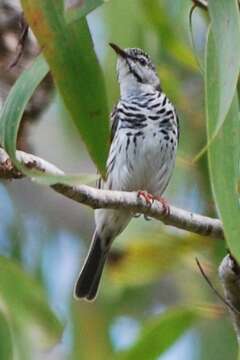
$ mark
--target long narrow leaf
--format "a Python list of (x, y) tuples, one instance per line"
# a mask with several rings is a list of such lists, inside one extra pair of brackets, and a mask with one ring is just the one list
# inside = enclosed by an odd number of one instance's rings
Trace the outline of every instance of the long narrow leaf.
[(23, 326), (32, 327), (39, 330), (44, 337), (46, 346), (54, 345), (61, 337), (63, 329), (61, 324), (52, 311), (47, 303), (44, 293), (41, 287), (15, 263), (1, 256), (0, 259), (0, 300), (7, 312), (10, 323), (17, 327), (21, 324)]
[[(240, 226), (239, 185), (240, 133), (240, 125), (239, 108), (237, 95), (235, 95), (225, 121), (217, 137), (208, 150), (209, 158), (209, 164), (211, 183), (216, 204), (223, 222), (225, 235), (228, 246), (234, 255), (240, 260), (240, 244), (239, 240)], [(215, 131), (219, 104), (214, 94), (220, 82), (217, 71), (217, 65), (218, 53), (216, 50), (213, 34), (210, 30), (208, 38), (206, 54), (205, 75), (205, 86), (207, 125), (208, 140), (210, 139)]]
[(48, 73), (49, 69), (47, 64), (42, 56), (38, 56), (35, 60), (32, 65), (29, 69), (24, 71), (18, 79), (15, 84), (11, 89), (5, 102), (1, 112), (0, 131), (0, 137), (4, 147), (11, 158), (16, 165), (22, 169), (21, 164), (19, 164), (16, 158), (16, 145), (17, 135), (20, 124), (24, 110), (25, 110), (26, 106), (34, 92), (37, 87), (46, 75)]
[(103, 78), (95, 52), (87, 23), (85, 19), (81, 19), (68, 25), (64, 18), (55, 5), (56, 1), (52, 0), (22, 0), (22, 5), (27, 19), (41, 46), (63, 100), (86, 145), (91, 156), (101, 173), (105, 174), (105, 165), (108, 153), (109, 137), (107, 103)]
[(11, 331), (9, 324), (6, 318), (2, 312), (0, 312), (0, 340), (1, 338), (0, 347), (0, 359), (8, 360), (12, 360), (13, 358), (13, 345)]
[(199, 153), (195, 157), (194, 162), (200, 158), (212, 144), (225, 120), (233, 99), (235, 92), (239, 74), (240, 68), (240, 18), (238, 4), (238, 0), (209, 0), (209, 10), (213, 35), (215, 43), (215, 48), (217, 59), (215, 65), (215, 86), (211, 96), (215, 98), (214, 101), (218, 104), (215, 115), (216, 119), (213, 130), (209, 138), (207, 143)]
[[(36, 181), (44, 184), (51, 185), (57, 182), (68, 184), (76, 184), (90, 182), (95, 180), (96, 176), (87, 174), (71, 175), (62, 176), (64, 175), (55, 176), (31, 170), (19, 162), (16, 157), (16, 143), (17, 135), (24, 110), (34, 91), (48, 72), (49, 68), (43, 57), (39, 56), (28, 70), (24, 71), (16, 83), (12, 88), (1, 112), (0, 131), (0, 140), (10, 156), (14, 164), (24, 173), (29, 176), (34, 177)], [(78, 17), (86, 15), (89, 12), (96, 6), (100, 5), (100, 1), (90, 1), (90, 3), (86, 3), (83, 7), (83, 13), (78, 8)], [(60, 1), (54, 5), (56, 5), (56, 13), (61, 17), (63, 16), (64, 2)]]
[(215, 42), (218, 67), (217, 77), (219, 78), (219, 85), (215, 90), (212, 96), (215, 95), (218, 99), (218, 117), (215, 125), (215, 129), (218, 130), (221, 126), (230, 108), (235, 92), (239, 74), (240, 66), (240, 23), (239, 6), (237, 0), (208, 0), (213, 35)]
[(92, 11), (101, 5), (108, 0), (87, 0), (89, 1), (79, 2), (81, 3), (77, 6), (74, 6), (70, 8), (66, 11), (66, 19), (69, 23), (85, 16), (90, 12)]
[(137, 342), (129, 350), (122, 353), (119, 359), (126, 360), (134, 359), (143, 360), (156, 359), (166, 351), (180, 336), (194, 324), (198, 317), (197, 313), (191, 310), (187, 309), (173, 309), (175, 310), (170, 310), (161, 315), (157, 316), (152, 320), (147, 322), (144, 327), (142, 332)]
[(1, 121), (0, 122), (1, 126), (0, 131), (0, 138), (3, 145), (16, 167), (26, 175), (31, 177), (41, 184), (52, 185), (58, 182), (73, 185), (90, 182), (95, 180), (97, 176), (89, 174), (63, 175), (64, 174), (54, 175), (48, 174), (28, 168), (29, 167), (23, 165), (16, 157), (16, 143), (18, 130), (22, 119), (23, 113), (26, 107), (26, 106), (37, 87), (49, 71), (48, 65), (42, 56), (38, 56), (33, 63), (31, 67), (23, 72), (12, 88), (4, 104), (0, 117)]

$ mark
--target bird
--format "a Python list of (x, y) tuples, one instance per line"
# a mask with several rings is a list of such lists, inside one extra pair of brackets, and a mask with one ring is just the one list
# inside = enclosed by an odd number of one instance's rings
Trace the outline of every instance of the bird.
[[(174, 106), (162, 90), (161, 84), (155, 66), (147, 53), (140, 48), (128, 48), (124, 49), (113, 43), (109, 43), (117, 55), (117, 76), (120, 88), (120, 97), (111, 114), (111, 143), (107, 163), (106, 180), (100, 179), (99, 188), (107, 190), (132, 191), (137, 192), (138, 196), (143, 198), (150, 204), (156, 200), (161, 201), (164, 208), (168, 213), (169, 207), (162, 195), (170, 180), (174, 168), (179, 138), (179, 120)], [(113, 241), (127, 226), (135, 214), (125, 209), (95, 209), (95, 229), (89, 251), (75, 286), (74, 291), (75, 298), (91, 301), (96, 298), (102, 273)]]

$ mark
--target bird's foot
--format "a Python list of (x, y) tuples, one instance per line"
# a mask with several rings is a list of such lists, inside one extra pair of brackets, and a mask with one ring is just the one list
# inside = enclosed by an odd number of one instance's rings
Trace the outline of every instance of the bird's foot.
[(161, 203), (161, 204), (163, 208), (163, 213), (166, 217), (167, 216), (170, 214), (170, 206), (167, 200), (164, 198), (160, 196), (156, 196), (155, 195), (154, 200), (156, 200)]
[(138, 218), (142, 215), (143, 215), (145, 220), (148, 221), (150, 221), (152, 219), (145, 214), (137, 213), (133, 215), (134, 218)]
[(137, 197), (139, 198), (143, 198), (146, 202), (146, 204), (150, 207), (151, 207), (154, 201), (154, 196), (146, 191), (139, 190), (137, 193)]

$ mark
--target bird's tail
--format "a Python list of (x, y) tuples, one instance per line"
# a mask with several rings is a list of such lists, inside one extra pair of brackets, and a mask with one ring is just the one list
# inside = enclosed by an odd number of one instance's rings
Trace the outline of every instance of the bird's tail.
[(90, 248), (88, 255), (81, 271), (78, 279), (75, 286), (75, 297), (79, 299), (81, 298), (85, 298), (90, 301), (95, 299), (98, 289), (105, 262), (106, 262), (108, 252), (103, 250), (100, 238), (96, 231), (95, 231)]

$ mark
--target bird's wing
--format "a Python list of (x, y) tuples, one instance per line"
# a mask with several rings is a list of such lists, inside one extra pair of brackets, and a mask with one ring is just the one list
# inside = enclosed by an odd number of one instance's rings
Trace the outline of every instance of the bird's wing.
[(119, 118), (117, 110), (117, 104), (116, 104), (113, 109), (110, 115), (111, 134), (110, 139), (110, 143), (112, 143), (114, 137), (116, 132), (116, 130), (118, 126)]
[[(118, 126), (119, 118), (117, 111), (117, 104), (116, 104), (113, 109), (110, 115), (110, 128), (111, 126), (110, 135), (110, 144), (111, 144), (113, 140)], [(96, 184), (97, 188), (100, 189), (102, 188), (102, 179), (100, 176)]]

